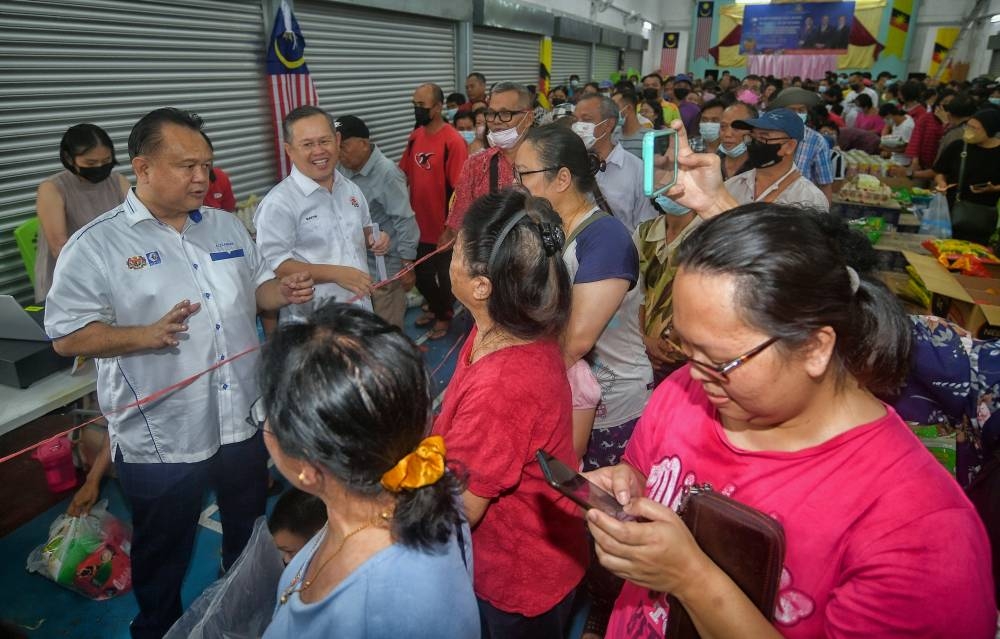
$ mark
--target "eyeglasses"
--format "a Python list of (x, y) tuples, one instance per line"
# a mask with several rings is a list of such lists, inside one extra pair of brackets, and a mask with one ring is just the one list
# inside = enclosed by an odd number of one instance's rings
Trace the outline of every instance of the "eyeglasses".
[(767, 144), (782, 143), (786, 141), (793, 139), (787, 136), (781, 137), (768, 138), (760, 135), (761, 134), (750, 133), (750, 137), (754, 140)]
[(251, 404), (249, 413), (245, 421), (253, 427), (263, 432), (267, 432), (273, 434), (273, 432), (265, 428), (265, 424), (267, 416), (263, 397), (261, 396)]
[(297, 145), (300, 148), (308, 152), (311, 152), (319, 146), (328, 149), (332, 148), (335, 143), (335, 138), (324, 138), (316, 141), (311, 140)]
[(515, 115), (527, 113), (527, 110), (519, 110), (515, 111), (503, 110), (499, 111), (487, 110), (483, 112), (484, 117), (487, 122), (494, 122), (498, 121), (502, 123), (509, 123)]
[(551, 171), (560, 169), (562, 166), (552, 166), (544, 168), (535, 170), (524, 171), (520, 171), (515, 167), (513, 170), (513, 175), (516, 182), (521, 183), (523, 176)]
[(763, 343), (730, 361), (720, 364), (713, 364), (700, 361), (689, 356), (686, 351), (664, 335), (661, 339), (672, 349), (683, 355), (695, 367), (718, 383), (723, 384), (729, 381), (728, 375), (734, 370), (761, 353), (781, 338), (771, 337)]

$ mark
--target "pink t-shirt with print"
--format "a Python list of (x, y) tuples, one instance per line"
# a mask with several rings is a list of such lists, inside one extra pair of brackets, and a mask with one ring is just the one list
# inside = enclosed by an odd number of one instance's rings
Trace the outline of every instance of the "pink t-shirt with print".
[[(957, 484), (888, 406), (885, 418), (859, 426), (816, 447), (792, 453), (743, 451), (730, 443), (699, 383), (691, 378), (687, 365), (658, 386), (637, 426), (625, 454), (625, 460), (647, 476), (646, 496), (676, 509), (684, 486), (704, 483), (776, 518), (785, 528), (787, 549), (774, 624), (785, 637), (994, 637), (998, 613), (994, 605), (989, 546), (981, 521)], [(667, 598), (626, 582), (615, 606), (606, 637), (610, 639), (663, 638), (668, 614)]]

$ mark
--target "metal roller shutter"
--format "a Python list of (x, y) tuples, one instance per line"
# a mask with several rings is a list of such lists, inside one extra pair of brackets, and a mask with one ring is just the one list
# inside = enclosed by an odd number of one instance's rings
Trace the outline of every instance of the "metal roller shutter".
[(642, 62), (643, 52), (636, 50), (625, 50), (624, 57), (625, 70), (633, 69), (639, 72), (640, 77), (643, 75), (642, 70)]
[(486, 78), (488, 88), (497, 82), (506, 81), (524, 84), (537, 84), (539, 75), (539, 54), (540, 36), (509, 31), (475, 28), (473, 35), (473, 64), (472, 71), (482, 73)]
[(275, 172), (262, 63), (262, 11), (259, 3), (192, 0), (181, 3), (151, 0), (139, 3), (126, 0), (60, 0), (56, 2), (5, 1), (0, 4), (0, 22), (5, 25), (7, 44), (0, 53), (0, 183), (0, 292), (28, 302), (32, 290), (12, 234), (13, 228), (34, 216), (37, 184), (62, 169), (58, 156), (58, 144), (67, 127), (87, 121), (103, 127), (114, 140), (120, 171), (132, 179), (126, 145), (133, 124), (144, 114), (157, 107), (176, 106), (201, 114), (214, 144), (217, 164), (230, 174), (237, 197), (262, 192), (273, 183)]
[(568, 84), (570, 75), (577, 74), (583, 83), (589, 81), (590, 69), (590, 55), (591, 45), (587, 44), (554, 40), (552, 46), (552, 69), (551, 74), (553, 86), (561, 84)]
[(437, 83), (446, 95), (455, 91), (455, 29), (452, 23), (413, 16), (330, 4), (325, 2), (299, 0), (295, 4), (295, 13), (307, 41), (306, 58), (318, 91), (321, 105), (335, 116), (351, 114), (364, 120), (382, 151), (393, 160), (398, 160), (414, 127), (412, 95), (415, 88), (425, 82)]
[(595, 48), (594, 69), (594, 77), (591, 79), (597, 81), (609, 80), (612, 74), (618, 70), (618, 60), (619, 50), (615, 48), (603, 46), (598, 46)]

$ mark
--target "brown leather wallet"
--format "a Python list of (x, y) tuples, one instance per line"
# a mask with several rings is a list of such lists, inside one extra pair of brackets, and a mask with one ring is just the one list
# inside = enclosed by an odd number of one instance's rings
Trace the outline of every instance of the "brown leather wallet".
[[(679, 514), (703, 552), (730, 577), (769, 621), (773, 620), (775, 605), (785, 554), (784, 530), (780, 523), (766, 514), (712, 490), (708, 484), (686, 488)], [(697, 639), (699, 635), (688, 613), (676, 598), (668, 596), (669, 614), (666, 635), (667, 639)]]

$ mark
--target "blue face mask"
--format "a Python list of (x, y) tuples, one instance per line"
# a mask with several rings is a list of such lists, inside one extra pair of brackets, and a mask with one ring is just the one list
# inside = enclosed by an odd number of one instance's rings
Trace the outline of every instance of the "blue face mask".
[(990, 103), (996, 105), (1000, 105), (1000, 97), (991, 97), (988, 99)]
[(806, 123), (808, 118), (808, 114), (806, 113), (797, 113), (798, 116), (802, 121), (804, 125)]
[(447, 108), (442, 110), (442, 116), (445, 121), (449, 123), (452, 123), (456, 114), (457, 114), (458, 108), (453, 108), (447, 109)]
[(688, 214), (691, 209), (683, 206), (669, 198), (663, 195), (655, 197), (656, 204), (668, 215), (677, 216), (682, 216)]
[(732, 158), (738, 157), (743, 155), (747, 152), (747, 148), (746, 143), (741, 141), (740, 143), (731, 149), (726, 148), (724, 145), (720, 145), (720, 149), (727, 157)]
[(476, 131), (472, 130), (459, 131), (459, 132), (467, 144), (471, 144), (475, 139)]
[(699, 125), (699, 133), (704, 140), (708, 142), (714, 142), (719, 139), (721, 127), (720, 123), (716, 122), (701, 122)]

